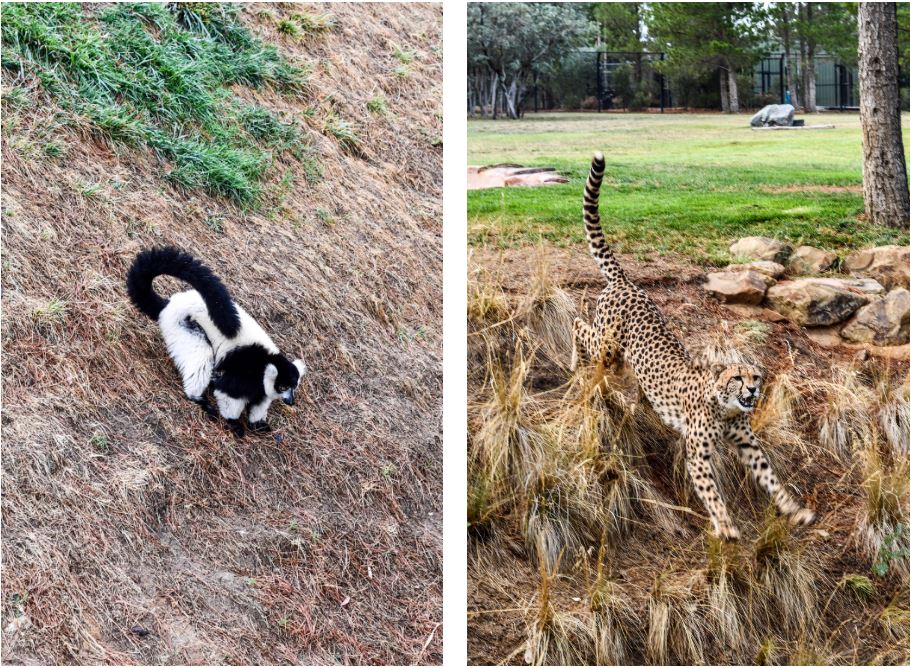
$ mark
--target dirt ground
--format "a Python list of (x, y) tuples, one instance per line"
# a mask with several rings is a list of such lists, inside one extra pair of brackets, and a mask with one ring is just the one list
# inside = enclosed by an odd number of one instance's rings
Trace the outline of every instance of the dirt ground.
[[(324, 173), (320, 183), (281, 177), (301, 167), (290, 157), (278, 159), (268, 207), (245, 211), (200, 191), (182, 192), (161, 177), (168, 169), (148, 151), (112, 144), (76, 120), (68, 119), (29, 81), (32, 109), (3, 108), (3, 163), (2, 662), (38, 664), (434, 664), (442, 661), (442, 292), (441, 5), (244, 5), (241, 18), (252, 31), (311, 73), (307, 97), (293, 100), (266, 89), (235, 92), (298, 119)], [(309, 367), (295, 408), (270, 410), (274, 434), (238, 439), (186, 401), (155, 324), (137, 312), (127, 300), (123, 278), (138, 249), (168, 243), (190, 250), (220, 275), (238, 301), (290, 356), (301, 356)], [(274, 21), (295, 11), (330, 12), (336, 20), (331, 32), (299, 39), (280, 34)], [(327, 114), (350, 119), (361, 140), (359, 155), (350, 155), (322, 130)], [(396, 48), (414, 52), (408, 76), (397, 74)], [(381, 94), (390, 113), (369, 115), (365, 104)], [(61, 157), (48, 157), (39, 148), (51, 139), (64, 148)], [(156, 288), (167, 295), (179, 285), (162, 280)]]
[[(536, 614), (541, 572), (528, 557), (517, 511), (506, 511), (483, 535), (469, 536), (468, 619), (469, 663), (524, 665), (528, 624)], [(843, 573), (869, 573), (869, 563), (859, 557), (852, 543), (856, 520), (863, 506), (856, 468), (842, 465), (815, 445), (806, 450), (777, 448), (770, 454), (777, 468), (798, 485), (806, 501), (816, 510), (819, 520), (813, 527), (794, 531), (803, 553), (813, 555), (825, 575), (818, 585), (823, 598)], [(732, 335), (737, 324), (746, 318), (744, 311), (721, 304), (702, 290), (703, 270), (679, 256), (650, 256), (619, 255), (620, 262), (630, 278), (644, 289), (667, 317), (671, 329), (691, 351)], [(469, 271), (501, 286), (511, 303), (522, 302), (542, 263), (553, 285), (567, 292), (588, 321), (594, 312), (594, 302), (604, 282), (583, 245), (567, 248), (548, 247), (507, 249), (473, 248), (469, 258)], [(615, 550), (610, 569), (622, 585), (639, 621), (632, 624), (645, 634), (649, 624), (649, 595), (659, 573), (699, 574), (705, 566), (706, 550), (703, 519), (678, 512), (679, 534), (672, 542), (653, 527), (642, 525)], [(768, 339), (752, 349), (771, 380), (784, 371), (803, 379), (830, 379), (834, 368), (850, 366), (856, 350), (825, 348), (812, 341), (801, 328), (757, 307), (748, 315), (767, 326)], [(876, 643), (888, 644), (871, 625), (877, 611), (894, 600), (903, 601), (907, 626), (908, 587), (894, 581), (884, 584), (864, 607), (845, 600), (838, 591), (816, 621), (817, 630), (834, 629), (825, 663), (877, 660)], [(589, 615), (589, 600), (594, 574), (584, 569), (551, 580), (553, 608), (583, 617)], [(747, 504), (734, 511), (746, 530), (736, 549), (747, 555), (756, 536), (757, 511), (766, 503), (755, 492), (740, 490), (734, 504)], [(648, 453), (650, 481), (668, 503), (687, 505), (668, 483), (670, 453)], [(569, 372), (544, 362), (531, 370), (527, 384), (532, 392), (554, 392), (568, 380)], [(908, 373), (907, 361), (881, 360), (900, 383)], [(707, 656), (709, 664), (737, 662), (738, 658), (715, 646)], [(486, 389), (469, 380), (469, 403), (484, 398)], [(628, 657), (628, 664), (649, 663), (648, 656), (638, 653)], [(622, 383), (631, 391), (636, 385), (627, 368)], [(562, 364), (569, 364), (569, 343)], [(698, 500), (688, 503), (698, 511)]]

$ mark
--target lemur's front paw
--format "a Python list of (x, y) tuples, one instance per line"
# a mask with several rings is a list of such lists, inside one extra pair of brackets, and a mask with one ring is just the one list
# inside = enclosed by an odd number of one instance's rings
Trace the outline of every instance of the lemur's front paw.
[(238, 419), (228, 419), (227, 422), (233, 433), (237, 438), (242, 438), (245, 434), (245, 430), (242, 422)]
[(715, 535), (719, 538), (726, 541), (736, 541), (740, 539), (740, 533), (736, 526), (732, 524), (726, 524), (718, 527), (715, 532)]
[(816, 516), (814, 512), (806, 508), (802, 508), (790, 514), (788, 518), (790, 523), (794, 525), (808, 525), (814, 523), (816, 519)]
[(197, 404), (206, 415), (208, 417), (214, 420), (219, 418), (218, 413), (207, 397), (203, 397), (198, 399), (193, 399), (192, 401)]
[(260, 420), (262, 421), (248, 423), (250, 430), (256, 433), (263, 434), (271, 432), (272, 430), (271, 426), (264, 420)]

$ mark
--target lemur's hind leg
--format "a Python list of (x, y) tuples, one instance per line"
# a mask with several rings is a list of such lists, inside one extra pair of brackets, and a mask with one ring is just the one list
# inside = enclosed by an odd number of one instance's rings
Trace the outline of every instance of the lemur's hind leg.
[(207, 396), (203, 395), (200, 399), (190, 399), (196, 403), (210, 419), (218, 419), (218, 412)]
[(779, 481), (752, 430), (748, 415), (743, 414), (731, 422), (727, 427), (725, 435), (726, 439), (736, 446), (742, 463), (752, 475), (757, 484), (769, 494), (779, 511), (794, 524), (811, 524), (815, 519), (815, 514), (795, 499)]
[(163, 338), (169, 353), (181, 375), (184, 391), (188, 399), (203, 406), (204, 410), (208, 404), (205, 394), (212, 379), (214, 364), (214, 354), (210, 343), (200, 327), (189, 316), (181, 317), (164, 310), (160, 323)]
[(236, 436), (241, 437), (244, 435), (244, 428), (240, 418), (247, 402), (242, 399), (238, 399), (230, 396), (220, 390), (216, 389), (214, 393), (221, 416), (226, 420)]

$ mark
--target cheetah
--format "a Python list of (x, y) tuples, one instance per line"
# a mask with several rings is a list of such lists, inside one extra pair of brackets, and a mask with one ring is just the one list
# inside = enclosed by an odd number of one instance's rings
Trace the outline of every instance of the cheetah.
[(801, 505), (779, 481), (751, 428), (750, 415), (760, 395), (763, 373), (753, 365), (705, 365), (693, 361), (682, 344), (669, 330), (665, 318), (647, 294), (628, 279), (606, 242), (600, 221), (598, 199), (605, 168), (603, 153), (597, 152), (593, 159), (584, 192), (583, 215), (590, 252), (597, 262), (607, 284), (599, 297), (593, 327), (577, 317), (573, 324), (573, 347), (570, 368), (574, 371), (580, 359), (608, 365), (627, 361), (635, 374), (640, 392), (663, 422), (680, 434), (685, 441), (686, 468), (697, 495), (708, 512), (715, 535), (726, 540), (737, 540), (740, 535), (719, 492), (710, 461), (713, 448), (723, 439), (737, 447), (741, 461), (755, 480), (772, 498), (779, 511), (795, 524), (809, 524), (815, 520), (815, 514)]

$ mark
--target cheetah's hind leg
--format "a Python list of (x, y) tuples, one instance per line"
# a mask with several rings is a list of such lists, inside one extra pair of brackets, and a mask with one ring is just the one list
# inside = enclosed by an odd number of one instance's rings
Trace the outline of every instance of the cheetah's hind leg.
[(596, 358), (598, 351), (595, 330), (581, 319), (577, 317), (573, 320), (572, 335), (572, 355), (570, 365), (570, 371), (574, 373), (581, 359), (584, 362), (589, 362)]

